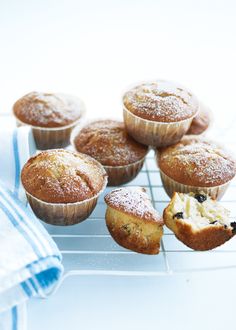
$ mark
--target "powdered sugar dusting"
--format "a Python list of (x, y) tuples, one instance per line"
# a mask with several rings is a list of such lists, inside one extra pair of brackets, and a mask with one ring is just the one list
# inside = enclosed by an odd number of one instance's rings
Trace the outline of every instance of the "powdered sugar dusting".
[[(216, 144), (199, 138), (186, 137), (176, 145), (168, 148), (163, 151), (160, 156), (161, 164), (167, 165), (165, 170), (168, 166), (169, 172), (165, 173), (171, 177), (174, 175), (181, 176), (181, 183), (188, 184), (192, 181), (192, 185), (209, 186), (222, 184), (232, 179), (236, 172), (235, 161), (220, 147)], [(182, 182), (186, 180), (189, 182)]]
[(79, 99), (65, 94), (53, 94), (47, 93), (31, 92), (20, 99), (15, 103), (13, 108), (15, 114), (20, 120), (24, 122), (35, 126), (46, 127), (58, 127), (67, 125), (71, 123), (80, 118), (82, 111), (82, 105)]
[(107, 175), (102, 166), (90, 157), (82, 154), (78, 154), (61, 149), (42, 152), (28, 161), (24, 167), (22, 173), (22, 181), (26, 190), (34, 196), (44, 201), (60, 203), (75, 202), (87, 199), (97, 194), (105, 185)]
[(111, 192), (105, 196), (105, 200), (108, 205), (119, 210), (127, 213), (132, 214), (138, 217), (149, 220), (151, 219), (155, 221), (162, 221), (157, 211), (153, 207), (150, 199), (144, 188), (138, 187), (124, 187), (122, 188), (116, 189)]
[(185, 89), (167, 81), (157, 81), (155, 82), (142, 84), (133, 88), (124, 95), (124, 104), (128, 110), (144, 119), (154, 120), (162, 122), (174, 122), (192, 117), (197, 112), (198, 106), (198, 102), (192, 94)]
[(140, 144), (128, 135), (122, 122), (111, 120), (99, 120), (101, 121), (96, 121), (89, 124), (83, 128), (81, 130), (75, 138), (74, 141), (75, 146), (78, 151), (88, 154), (96, 159), (104, 165), (111, 166), (121, 166), (131, 164), (144, 158), (148, 150), (146, 146)]

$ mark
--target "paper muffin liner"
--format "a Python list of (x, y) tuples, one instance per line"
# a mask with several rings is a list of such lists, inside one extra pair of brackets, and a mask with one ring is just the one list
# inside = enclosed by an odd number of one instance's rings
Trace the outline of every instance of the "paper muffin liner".
[(143, 144), (158, 147), (162, 147), (171, 145), (180, 141), (185, 134), (188, 130), (194, 117), (195, 117), (197, 113), (191, 117), (187, 119), (176, 122), (164, 123), (166, 122), (158, 122), (144, 119), (139, 117), (135, 115), (131, 112), (123, 105), (123, 115), (126, 128), (129, 134), (137, 141)]
[(230, 183), (230, 181), (224, 184), (212, 187), (200, 187), (187, 185), (179, 183), (172, 179), (160, 170), (161, 179), (163, 184), (163, 186), (167, 194), (171, 199), (175, 191), (176, 192), (186, 193), (193, 192), (202, 192), (210, 196), (214, 199), (219, 200), (222, 198), (228, 187)]
[(32, 131), (35, 141), (37, 149), (42, 150), (59, 148), (63, 148), (69, 145), (70, 143), (70, 138), (72, 130), (82, 121), (83, 121), (85, 114), (85, 108), (83, 104), (82, 103), (81, 115), (79, 119), (68, 125), (60, 127), (55, 127), (51, 128), (47, 127), (41, 127), (30, 125), (21, 121), (15, 116), (16, 120), (16, 124), (19, 128), (19, 126), (27, 125), (31, 127)]
[(134, 163), (122, 166), (103, 166), (106, 171), (108, 175), (108, 186), (116, 186), (124, 184), (129, 182), (135, 178), (141, 170), (145, 160), (145, 157), (140, 160)]
[(35, 197), (30, 194), (26, 191), (26, 195), (29, 203), (32, 209), (36, 216), (45, 222), (52, 225), (64, 226), (77, 224), (83, 221), (88, 218), (96, 206), (99, 195), (104, 191), (107, 185), (107, 177), (104, 182), (103, 188), (93, 197), (83, 201), (72, 203), (49, 203), (42, 201)]
[[(143, 157), (143, 158), (133, 163), (121, 166), (107, 166), (102, 164), (108, 175), (108, 186), (116, 186), (124, 184), (129, 182), (135, 178), (141, 170), (145, 160), (146, 155)], [(77, 125), (73, 130), (71, 134), (70, 142), (75, 152), (76, 151), (77, 151), (74, 141), (76, 136), (78, 135), (82, 128), (95, 121), (100, 120), (105, 120), (108, 118), (106, 117), (104, 118), (100, 118), (92, 119), (88, 120), (81, 125)], [(119, 120), (120, 122), (120, 119), (115, 118), (113, 117), (108, 119), (115, 120)], [(150, 149), (148, 149), (146, 154), (147, 154), (149, 150)]]

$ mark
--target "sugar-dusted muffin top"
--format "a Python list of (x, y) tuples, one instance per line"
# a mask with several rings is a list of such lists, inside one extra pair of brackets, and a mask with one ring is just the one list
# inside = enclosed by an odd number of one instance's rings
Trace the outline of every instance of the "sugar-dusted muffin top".
[(42, 152), (35, 156), (29, 159), (22, 169), (21, 178), (23, 186), (28, 193), (41, 200), (50, 203), (70, 203), (82, 201), (91, 198), (101, 191), (105, 185), (107, 180), (107, 176), (105, 171), (101, 165), (97, 161), (86, 155), (60, 149), (55, 149)]
[(198, 110), (198, 102), (194, 95), (183, 87), (167, 81), (162, 80), (158, 80), (154, 82), (147, 82), (139, 85), (126, 92), (123, 98), (123, 102), (126, 109), (135, 115), (144, 119), (159, 122), (177, 122), (194, 116)]
[(123, 188), (116, 189), (112, 191), (105, 196), (105, 201), (107, 205), (119, 211), (141, 218), (147, 222), (151, 221), (155, 221), (162, 225), (163, 223), (162, 217), (159, 214), (153, 207), (150, 199), (144, 188), (138, 187), (121, 187)]
[(136, 142), (133, 138), (128, 135), (122, 122), (111, 120), (98, 120), (100, 121), (95, 121), (89, 124), (82, 129), (75, 138), (74, 141), (75, 148), (80, 152), (87, 154), (93, 157), (105, 166), (121, 166), (130, 164), (140, 160), (145, 156), (148, 150), (148, 147)]
[(170, 147), (159, 149), (158, 161), (160, 169), (168, 176), (177, 182), (188, 185), (202, 187), (209, 187), (223, 184), (231, 180), (236, 175), (236, 164), (233, 158), (222, 148), (213, 142), (202, 139), (200, 137), (186, 136), (178, 143)]
[(74, 122), (80, 118), (84, 110), (84, 107), (81, 101), (77, 98), (70, 95), (63, 94), (59, 93), (46, 93), (32, 92), (27, 94), (21, 98), (15, 103), (13, 107), (13, 111), (16, 117), (22, 122), (30, 125), (49, 128), (66, 126)]

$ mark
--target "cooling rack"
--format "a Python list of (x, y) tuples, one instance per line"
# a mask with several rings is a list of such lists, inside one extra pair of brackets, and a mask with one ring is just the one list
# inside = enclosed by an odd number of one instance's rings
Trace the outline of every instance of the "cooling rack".
[[(236, 267), (236, 238), (233, 238), (222, 246), (211, 251), (203, 252), (196, 252), (187, 247), (176, 238), (169, 229), (165, 227), (159, 255), (146, 255), (138, 254), (120, 247), (111, 237), (106, 227), (104, 216), (106, 208), (104, 201), (104, 195), (115, 187), (108, 187), (100, 197), (97, 205), (91, 216), (83, 222), (77, 225), (65, 227), (61, 227), (45, 224), (46, 228), (52, 236), (62, 253), (65, 270), (65, 274), (63, 280), (69, 276), (92, 275), (135, 276), (161, 276), (170, 275), (183, 272), (194, 272), (232, 268)], [(161, 214), (168, 203), (170, 199), (165, 192), (160, 178), (160, 174), (156, 164), (153, 151), (149, 151), (144, 165), (138, 176), (126, 186), (144, 186), (151, 197), (154, 206)], [(233, 180), (225, 195), (221, 201), (224, 206), (231, 210), (231, 215), (232, 219), (236, 217), (236, 180)]]
[[(46, 228), (53, 238), (58, 246), (63, 256), (63, 262), (65, 269), (64, 276), (58, 287), (61, 285), (65, 278), (69, 276), (98, 275), (125, 276), (164, 276), (182, 273), (212, 271), (224, 269), (236, 268), (236, 237), (227, 242), (223, 245), (211, 251), (197, 252), (190, 249), (177, 239), (168, 228), (164, 227), (164, 233), (161, 245), (160, 253), (157, 255), (146, 255), (138, 254), (120, 247), (111, 237), (106, 227), (104, 216), (106, 208), (104, 201), (104, 195), (115, 187), (108, 187), (100, 197), (97, 205), (90, 217), (80, 224), (66, 227), (54, 226), (43, 223)], [(137, 177), (127, 185), (130, 186), (140, 186), (145, 187), (151, 198), (154, 206), (161, 214), (170, 200), (166, 194), (162, 185), (159, 171), (154, 156), (152, 149), (147, 156), (145, 163), (141, 171)], [(222, 131), (222, 127), (217, 128), (207, 135), (212, 139), (216, 136), (220, 136), (221, 142), (234, 152), (236, 144), (236, 136), (234, 126), (235, 120), (232, 120), (230, 125)], [(236, 220), (236, 177), (232, 182), (226, 193), (220, 202), (231, 211), (232, 222)], [(14, 125), (14, 121), (9, 115), (0, 117), (5, 120), (6, 125)]]

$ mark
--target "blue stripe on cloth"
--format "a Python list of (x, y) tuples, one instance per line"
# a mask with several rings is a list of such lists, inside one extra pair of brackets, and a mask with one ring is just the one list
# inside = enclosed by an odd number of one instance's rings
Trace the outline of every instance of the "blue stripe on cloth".
[(27, 284), (26, 280), (25, 282), (23, 282), (22, 281), (21, 286), (28, 297), (31, 297), (32, 296), (32, 292), (28, 285)]
[[(31, 276), (27, 281), (20, 283), (26, 293), (30, 297), (34, 296), (47, 297), (47, 290), (59, 279), (61, 274), (63, 270), (63, 267), (60, 262), (60, 258), (56, 255), (52, 255), (44, 258), (42, 258), (27, 265), (26, 268), (30, 271)], [(43, 269), (38, 265), (43, 265)], [(30, 290), (30, 286), (31, 288), (33, 290)], [(29, 282), (29, 285), (26, 283)]]
[(32, 278), (29, 278), (29, 281), (35, 292), (36, 293), (38, 293), (39, 289), (39, 288), (35, 283), (34, 276), (36, 275), (32, 274)]
[(12, 330), (17, 330), (18, 326), (18, 315), (17, 306), (14, 306), (12, 309)]
[(20, 163), (19, 156), (18, 145), (17, 132), (17, 128), (16, 128), (13, 133), (13, 148), (15, 164), (15, 182), (14, 193), (18, 195), (19, 188), (20, 184)]
[(39, 283), (41, 288), (48, 288), (52, 283), (57, 281), (59, 279), (61, 272), (62, 271), (55, 267), (44, 271), (43, 271), (36, 275), (36, 277)]
[[(26, 240), (32, 247), (37, 257), (41, 257), (41, 253), (39, 252), (37, 247), (34, 241), (25, 231), (20, 224), (14, 217), (8, 208), (3, 204), (1, 200), (0, 201), (0, 205), (2, 210), (6, 215), (11, 222), (19, 231)], [(6, 199), (4, 195), (0, 192), (0, 197), (11, 207), (9, 203)], [(20, 215), (20, 219), (23, 220), (21, 216)], [(17, 213), (15, 210), (14, 211)]]
[[(39, 230), (42, 236), (46, 236), (44, 235), (47, 234), (46, 230), (42, 227), (40, 223), (36, 218), (32, 212), (28, 208), (23, 211), (30, 220), (30, 224)], [(5, 188), (5, 190), (9, 196), (9, 197), (7, 200), (8, 203), (13, 207), (15, 211), (23, 222), (27, 225), (25, 226), (29, 226), (29, 224), (25, 220), (14, 207), (12, 199), (14, 198), (14, 203), (21, 209), (22, 209), (22, 203), (16, 197), (15, 199), (14, 197), (10, 191), (7, 191)], [(55, 250), (55, 244), (53, 240), (44, 240), (44, 244), (43, 245), (39, 238), (38, 236), (36, 237), (37, 241), (40, 241), (42, 249), (44, 249), (47, 254), (48, 254), (48, 249), (46, 249), (46, 244), (52, 251)], [(1, 192), (1, 186), (0, 188), (0, 194)], [(33, 230), (34, 232), (34, 227)], [(45, 230), (45, 234), (44, 232)]]

